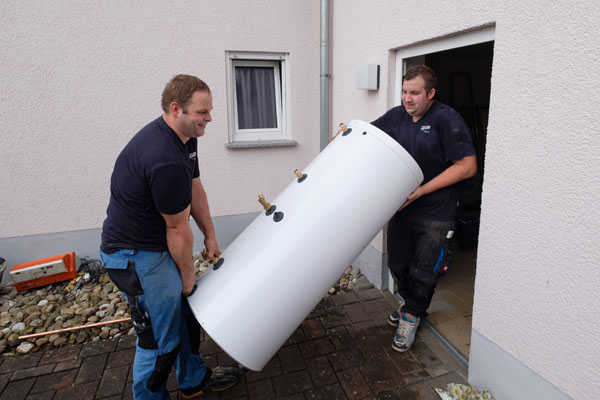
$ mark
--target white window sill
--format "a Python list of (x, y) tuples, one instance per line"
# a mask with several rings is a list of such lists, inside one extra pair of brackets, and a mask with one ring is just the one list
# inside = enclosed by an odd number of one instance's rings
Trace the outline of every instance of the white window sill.
[(297, 145), (297, 142), (294, 140), (254, 140), (250, 141), (238, 141), (230, 143), (225, 143), (225, 147), (229, 149), (256, 148), (273, 147), (292, 147)]

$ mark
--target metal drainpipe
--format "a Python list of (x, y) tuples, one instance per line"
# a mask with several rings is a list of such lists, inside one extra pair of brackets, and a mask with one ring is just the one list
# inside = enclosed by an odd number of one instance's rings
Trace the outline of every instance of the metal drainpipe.
[(320, 20), (321, 24), (320, 35), (321, 38), (320, 43), (321, 56), (320, 57), (320, 150), (322, 150), (327, 146), (329, 139), (329, 81), (330, 77), (329, 73), (330, 23), (330, 0), (321, 0), (321, 15)]

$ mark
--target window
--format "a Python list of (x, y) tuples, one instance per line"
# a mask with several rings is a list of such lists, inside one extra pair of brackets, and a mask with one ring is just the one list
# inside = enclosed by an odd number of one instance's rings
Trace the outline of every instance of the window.
[(240, 143), (264, 142), (276, 145), (284, 145), (291, 142), (289, 132), (289, 122), (287, 62), (288, 58), (287, 54), (278, 53), (227, 52), (229, 115), (229, 143)]

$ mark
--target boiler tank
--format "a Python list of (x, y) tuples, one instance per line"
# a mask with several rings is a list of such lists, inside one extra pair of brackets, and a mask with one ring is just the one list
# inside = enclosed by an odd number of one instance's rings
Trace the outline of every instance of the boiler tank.
[(197, 281), (197, 289), (188, 299), (193, 313), (208, 335), (227, 353), (239, 363), (253, 370), (261, 370), (329, 290), (351, 263), (370, 242), (423, 179), (422, 171), (412, 157), (394, 140), (377, 128), (363, 121), (354, 120), (269, 204), (263, 201), (266, 209), (232, 242), (221, 256), (222, 261), (206, 271)]

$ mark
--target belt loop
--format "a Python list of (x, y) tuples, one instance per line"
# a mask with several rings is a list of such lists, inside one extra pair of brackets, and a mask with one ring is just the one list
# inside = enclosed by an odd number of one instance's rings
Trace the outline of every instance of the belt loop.
[(120, 249), (119, 252), (120, 254), (129, 256), (136, 255), (137, 251), (138, 250), (132, 249)]

